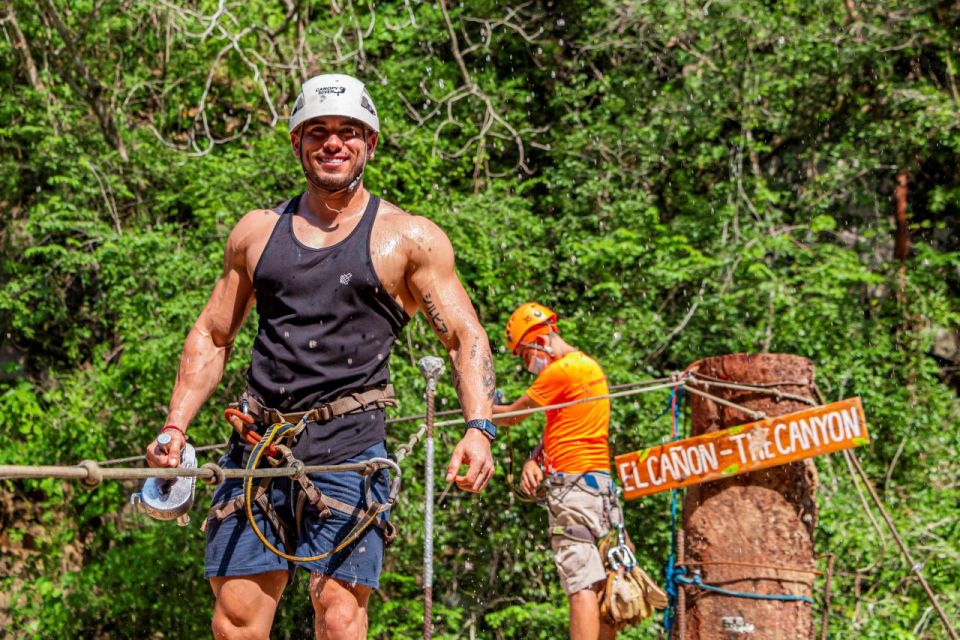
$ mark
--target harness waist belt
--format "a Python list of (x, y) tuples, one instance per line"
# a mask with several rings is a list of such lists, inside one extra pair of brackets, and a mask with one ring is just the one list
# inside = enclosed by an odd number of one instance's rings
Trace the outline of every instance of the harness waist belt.
[(595, 490), (602, 490), (609, 487), (611, 479), (610, 473), (606, 471), (597, 470), (578, 473), (558, 472), (555, 471), (548, 474), (548, 481), (556, 486), (567, 486), (577, 484), (582, 481), (584, 485)]
[(281, 423), (295, 424), (302, 420), (309, 422), (326, 422), (337, 416), (365, 411), (374, 408), (382, 408), (388, 406), (397, 406), (393, 385), (388, 383), (385, 387), (370, 389), (360, 392), (350, 392), (332, 401), (302, 412), (291, 412), (285, 413), (273, 408), (263, 406), (249, 391), (242, 394), (239, 402), (230, 404), (231, 407), (244, 409), (258, 421), (267, 425)]

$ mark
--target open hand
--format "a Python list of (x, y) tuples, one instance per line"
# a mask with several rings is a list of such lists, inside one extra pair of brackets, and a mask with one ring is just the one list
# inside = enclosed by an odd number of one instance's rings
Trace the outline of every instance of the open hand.
[[(493, 473), (494, 466), (489, 438), (480, 430), (471, 428), (467, 430), (455, 448), (446, 472), (446, 482), (455, 482), (460, 489), (471, 492), (478, 493), (484, 489)], [(460, 468), (464, 464), (469, 465), (466, 474), (458, 475)]]

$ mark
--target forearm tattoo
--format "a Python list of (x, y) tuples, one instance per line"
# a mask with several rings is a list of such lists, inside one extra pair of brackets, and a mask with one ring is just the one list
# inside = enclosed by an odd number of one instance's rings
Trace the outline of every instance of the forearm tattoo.
[[(495, 385), (495, 368), (491, 357), (489, 353), (481, 357), (480, 350), (481, 341), (479, 337), (473, 341), (471, 348), (470, 359), (472, 363), (479, 365), (481, 376), (481, 382), (483, 390), (488, 399), (493, 400), (496, 394)], [(477, 364), (477, 361), (482, 357), (482, 362)]]
[(462, 378), (459, 373), (457, 364), (455, 361), (454, 366), (452, 373), (452, 379), (455, 391), (458, 398), (462, 400)]
[(425, 314), (427, 315), (428, 319), (438, 333), (444, 334), (448, 334), (448, 329), (443, 320), (435, 303), (433, 302), (431, 294), (427, 293), (423, 297), (424, 302)]
[(490, 355), (487, 355), (484, 359), (482, 370), (482, 380), (483, 388), (488, 399), (492, 401), (495, 397), (496, 393), (495, 385), (496, 385), (494, 364)]

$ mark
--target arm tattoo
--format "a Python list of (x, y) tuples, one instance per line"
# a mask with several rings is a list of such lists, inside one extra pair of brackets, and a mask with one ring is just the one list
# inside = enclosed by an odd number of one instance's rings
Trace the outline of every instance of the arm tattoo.
[(455, 391), (458, 399), (462, 399), (462, 379), (457, 368), (455, 363), (452, 373), (452, 378)]
[(496, 394), (496, 389), (495, 370), (492, 359), (488, 354), (484, 359), (482, 371), (482, 383), (488, 399), (493, 400)]
[(425, 312), (429, 320), (438, 333), (444, 334), (448, 333), (448, 329), (440, 315), (435, 303), (433, 302), (431, 294), (425, 293), (423, 299), (425, 308)]

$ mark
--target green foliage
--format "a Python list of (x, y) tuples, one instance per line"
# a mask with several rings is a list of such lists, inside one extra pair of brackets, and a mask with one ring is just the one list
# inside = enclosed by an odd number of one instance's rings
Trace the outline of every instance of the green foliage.
[[(570, 1), (352, 4), (245, 2), (242, 10), (207, 0), (178, 3), (11, 1), (0, 41), (0, 324), (0, 462), (56, 464), (138, 455), (163, 417), (182, 343), (221, 268), (224, 240), (241, 215), (252, 208), (273, 206), (303, 188), (283, 119), (304, 74), (337, 70), (367, 78), (385, 129), (364, 178), (369, 189), (442, 226), (456, 249), (457, 267), (495, 348), (498, 384), (513, 399), (530, 381), (501, 347), (504, 322), (516, 305), (533, 298), (558, 309), (565, 337), (600, 361), (614, 384), (662, 375), (714, 354), (765, 351), (795, 353), (815, 361), (819, 386), (828, 398), (862, 396), (874, 440), (863, 461), (951, 618), (960, 610), (960, 534), (955, 519), (960, 431), (956, 362), (933, 355), (937, 333), (960, 331), (960, 199), (956, 6), (930, 0), (879, 3)], [(3, 482), (3, 591), (12, 594), (0, 620), (12, 638), (207, 636), (211, 599), (201, 571), (203, 539), (199, 531), (135, 520), (125, 506), (133, 483), (106, 483), (91, 493), (74, 484), (46, 481)], [(497, 475), (481, 497), (449, 492), (437, 510), (436, 638), (552, 638), (564, 636), (567, 612), (547, 544), (545, 513), (517, 502), (506, 487), (510, 448), (521, 458), (540, 437), (539, 416), (496, 443)], [(821, 479), (818, 551), (837, 554), (830, 636), (840, 638), (947, 637), (887, 535), (869, 525), (841, 457), (818, 458)], [(371, 638), (421, 637), (422, 449), (404, 463), (404, 494), (394, 513), (402, 534), (387, 554), (383, 585), (371, 601)], [(670, 430), (661, 393), (614, 401), (611, 446), (617, 454), (656, 443)], [(668, 556), (668, 495), (629, 503), (627, 521), (644, 567), (655, 575)], [(396, 347), (390, 366), (406, 414), (420, 410), (423, 390), (415, 359), (441, 349), (425, 322), (415, 318)], [(256, 318), (248, 318), (220, 387), (190, 428), (197, 444), (220, 443), (227, 432), (220, 409), (240, 390)], [(274, 637), (309, 636), (312, 612), (302, 576), (287, 588)], [(908, 177), (909, 258), (894, 260), (893, 192), (899, 173)], [(452, 451), (458, 432), (439, 435), (438, 460)], [(412, 422), (389, 433), (391, 448), (411, 435)], [(622, 637), (654, 637), (658, 624), (652, 621)], [(441, 387), (441, 409), (457, 406), (452, 389)], [(210, 496), (200, 489), (195, 521)]]

